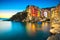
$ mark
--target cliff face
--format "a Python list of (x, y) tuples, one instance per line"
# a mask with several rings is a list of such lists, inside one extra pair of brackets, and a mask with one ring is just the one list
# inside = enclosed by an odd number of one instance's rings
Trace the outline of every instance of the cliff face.
[[(23, 21), (25, 18), (27, 22), (27, 20), (30, 21), (34, 19), (36, 22), (38, 20), (40, 21), (41, 18), (44, 22), (45, 20), (43, 20), (43, 18), (46, 18), (46, 21), (50, 21), (51, 18), (50, 17), (51, 17), (50, 11), (51, 12), (51, 8), (43, 8), (43, 9), (39, 9), (39, 7), (33, 5), (29, 5), (26, 7), (26, 10), (24, 10), (23, 12), (19, 12), (11, 17), (9, 20), (11, 20), (11, 21)], [(58, 9), (60, 8), (60, 5)], [(47, 11), (44, 13), (44, 11)], [(55, 10), (57, 10), (55, 9)], [(46, 14), (46, 15), (45, 14)], [(36, 19), (36, 20), (35, 19)]]
[(26, 19), (27, 15), (27, 12), (19, 12), (17, 13), (10, 18), (9, 21), (24, 21), (22, 20)]
[[(24, 21), (24, 20), (26, 21), (25, 19), (27, 19), (28, 18), (28, 20), (30, 20), (29, 18), (32, 17), (33, 14), (35, 14), (35, 17), (38, 13), (35, 12), (35, 11), (33, 12), (33, 10), (32, 9), (34, 9), (34, 10), (37, 9), (38, 10), (38, 8), (35, 6), (32, 5), (32, 6), (27, 6), (27, 7), (25, 11), (19, 12), (12, 16), (8, 21)], [(31, 10), (28, 10), (31, 9)], [(29, 11), (31, 11), (29, 12)], [(32, 12), (30, 13), (30, 12)], [(27, 11), (28, 11), (28, 12)], [(31, 15), (30, 14), (31, 14)], [(30, 16), (29, 16), (30, 15)], [(32, 19), (32, 18), (31, 19)]]

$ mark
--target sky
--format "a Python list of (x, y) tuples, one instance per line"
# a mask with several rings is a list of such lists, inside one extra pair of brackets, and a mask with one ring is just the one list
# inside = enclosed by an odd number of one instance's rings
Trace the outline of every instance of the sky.
[(5, 13), (5, 16), (7, 12), (8, 13), (12, 15), (14, 13), (25, 10), (28, 4), (29, 5), (34, 5), (40, 8), (44, 8), (51, 7), (58, 5), (60, 0), (0, 0), (0, 15)]

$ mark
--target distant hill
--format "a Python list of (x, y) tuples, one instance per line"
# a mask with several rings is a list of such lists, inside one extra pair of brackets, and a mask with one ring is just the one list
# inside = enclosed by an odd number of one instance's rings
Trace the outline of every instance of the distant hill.
[(21, 21), (25, 19), (26, 19), (27, 15), (27, 12), (17, 12), (16, 14), (11, 17), (8, 21)]

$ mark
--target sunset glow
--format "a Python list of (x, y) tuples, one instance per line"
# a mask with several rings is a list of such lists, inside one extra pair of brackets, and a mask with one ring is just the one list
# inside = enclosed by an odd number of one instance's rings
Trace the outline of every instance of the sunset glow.
[(11, 17), (18, 12), (22, 11), (20, 10), (13, 10), (15, 11), (11, 10), (0, 10), (0, 18), (10, 18)]

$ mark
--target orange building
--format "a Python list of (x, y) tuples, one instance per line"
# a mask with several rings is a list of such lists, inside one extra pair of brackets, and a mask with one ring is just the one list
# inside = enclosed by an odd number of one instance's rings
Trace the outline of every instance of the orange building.
[(31, 20), (32, 20), (32, 17), (36, 18), (34, 17), (40, 17), (40, 9), (38, 7), (31, 5), (32, 6), (28, 6), (27, 10), (28, 14), (27, 16), (29, 16), (27, 18)]
[(30, 6), (29, 8), (31, 16), (36, 17), (38, 16), (38, 13), (39, 9), (38, 8), (34, 6)]

